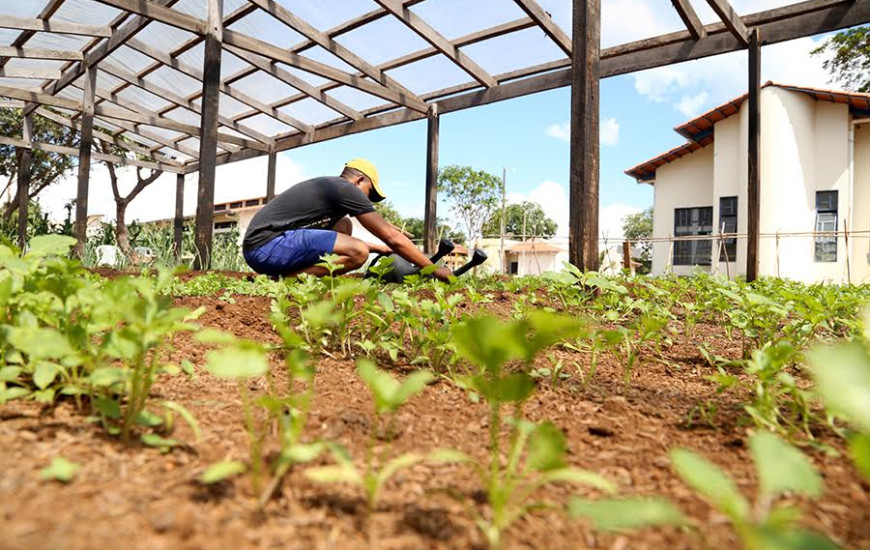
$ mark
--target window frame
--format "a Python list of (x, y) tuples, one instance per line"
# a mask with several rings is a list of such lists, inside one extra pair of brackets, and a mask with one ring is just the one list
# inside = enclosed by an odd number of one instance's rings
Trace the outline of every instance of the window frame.
[[(713, 206), (700, 206), (698, 207), (674, 208), (674, 237), (713, 235)], [(712, 266), (712, 238), (703, 240), (674, 241), (673, 254), (671, 260), (673, 266)], [(681, 214), (689, 216), (681, 220)], [(709, 225), (704, 225), (703, 221), (708, 221)], [(683, 230), (682, 227), (689, 227), (689, 230)], [(690, 223), (680, 223), (686, 221)]]
[[(839, 217), (838, 213), (839, 195), (839, 190), (823, 190), (815, 192), (816, 209), (814, 233), (824, 232), (838, 232)], [(834, 263), (838, 261), (838, 235), (829, 236), (814, 236), (814, 263)]]
[[(723, 233), (737, 233), (738, 216), (739, 200), (738, 196), (726, 196), (720, 197), (719, 210), (719, 223), (718, 227), (721, 231), (724, 223), (724, 229)], [(735, 262), (737, 253), (737, 237), (723, 238), (723, 246), (719, 250), (719, 262)], [(733, 207), (729, 208), (729, 214), (724, 214), (726, 201), (730, 202), (733, 201)]]

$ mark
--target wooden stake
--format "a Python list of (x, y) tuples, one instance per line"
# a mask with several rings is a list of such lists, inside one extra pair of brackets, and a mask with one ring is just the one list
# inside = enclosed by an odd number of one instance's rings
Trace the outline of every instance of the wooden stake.
[(184, 174), (177, 174), (176, 181), (176, 192), (175, 213), (173, 231), (173, 241), (176, 260), (180, 263), (183, 252), (183, 212), (184, 190)]
[(596, 270), (598, 266), (599, 184), (599, 97), (600, 65), (600, 35), (601, 31), (600, 0), (573, 0), (572, 75), (570, 156), (569, 251), (570, 262), (582, 270)]
[(748, 222), (746, 280), (751, 282), (757, 279), (759, 269), (760, 201), (760, 103), (761, 81), (761, 47), (759, 33), (757, 28), (750, 33), (749, 54), (748, 145)]
[[(437, 205), (437, 190), (439, 142), (440, 134), (440, 121), (437, 104), (432, 104), (428, 118), (426, 169), (425, 203), (424, 224), (424, 251), (428, 254), (434, 253), (436, 249)], [(469, 234), (469, 240), (476, 237)]]
[(851, 284), (851, 273), (850, 256), (849, 241), (848, 222), (845, 218), (843, 221), (844, 234), (845, 256), (846, 276), (847, 284)]
[(75, 257), (83, 261), (87, 237), (88, 195), (91, 153), (93, 141), (93, 126), (97, 70), (96, 66), (89, 66), (85, 76), (81, 124), (79, 155), (78, 180), (76, 204), (76, 215), (74, 231), (77, 242), (73, 250)]
[(269, 154), (268, 158), (267, 177), (266, 203), (270, 202), (275, 196), (276, 170), (277, 154), (273, 149)]
[(203, 270), (210, 268), (213, 239), (214, 211), (214, 190), (216, 166), (216, 153), (218, 137), (219, 91), (221, 76), (221, 46), (223, 30), (222, 25), (223, 0), (208, 0), (208, 25), (205, 43), (205, 52), (203, 69), (202, 124), (199, 159), (199, 178), (197, 207), (195, 225), (195, 242), (196, 254), (194, 269)]
[(623, 267), (631, 274), (631, 246), (629, 241), (623, 241)]
[[(29, 197), (29, 192), (32, 170), (32, 158), (31, 149), (27, 148), (19, 148), (19, 155), (18, 184), (18, 245), (23, 255), (25, 250), (28, 215)], [(33, 141), (33, 119), (32, 114), (26, 114), (23, 119), (23, 140), (29, 143)]]

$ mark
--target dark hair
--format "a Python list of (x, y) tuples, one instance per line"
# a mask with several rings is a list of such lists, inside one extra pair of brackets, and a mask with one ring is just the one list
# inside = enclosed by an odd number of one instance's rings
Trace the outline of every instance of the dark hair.
[(339, 177), (343, 177), (346, 179), (349, 177), (368, 177), (364, 173), (357, 169), (349, 167), (345, 167)]

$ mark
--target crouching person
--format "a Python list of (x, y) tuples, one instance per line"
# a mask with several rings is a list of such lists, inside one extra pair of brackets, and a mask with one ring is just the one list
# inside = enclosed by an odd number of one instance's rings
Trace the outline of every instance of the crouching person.
[[(401, 232), (375, 211), (373, 203), (384, 200), (385, 196), (379, 184), (378, 173), (373, 164), (364, 159), (354, 159), (347, 163), (339, 177), (319, 177), (296, 184), (274, 198), (255, 215), (247, 229), (243, 242), (243, 255), (248, 265), (258, 273), (280, 278), (305, 273), (321, 276), (329, 274), (325, 267), (318, 266), (321, 256), (332, 253), (338, 255), (338, 262), (342, 267), (335, 273), (340, 274), (362, 267), (371, 253), (386, 254), (395, 253), (420, 268), (432, 265), (431, 261)], [(387, 245), (367, 243), (352, 236), (352, 225), (350, 217), (356, 217), (363, 227)], [(452, 272), (439, 266), (432, 275), (447, 282)]]

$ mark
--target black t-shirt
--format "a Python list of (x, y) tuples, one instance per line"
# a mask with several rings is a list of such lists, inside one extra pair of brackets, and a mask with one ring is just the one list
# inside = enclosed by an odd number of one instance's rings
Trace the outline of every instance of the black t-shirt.
[(347, 215), (354, 216), (374, 211), (372, 203), (359, 188), (340, 177), (319, 177), (296, 184), (273, 199), (255, 215), (247, 229), (243, 242), (243, 249), (247, 251), (259, 248), (289, 229), (330, 229), (342, 218)]

